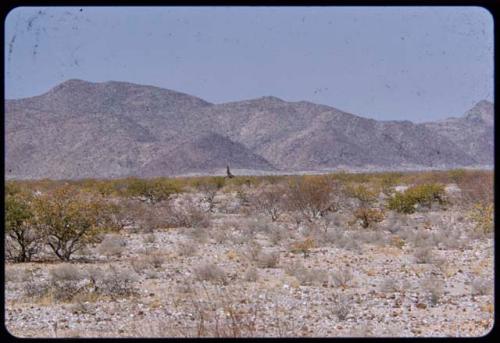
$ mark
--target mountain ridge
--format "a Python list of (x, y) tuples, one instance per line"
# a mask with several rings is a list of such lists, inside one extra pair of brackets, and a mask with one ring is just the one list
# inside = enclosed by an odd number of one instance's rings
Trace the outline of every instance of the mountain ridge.
[(392, 169), (408, 165), (426, 168), (449, 168), (482, 165), (493, 165), (493, 103), (483, 99), (462, 116), (434, 122), (416, 123), (409, 121), (379, 121), (342, 111), (333, 107), (305, 101), (289, 102), (273, 96), (216, 104), (188, 94), (153, 86), (145, 86), (127, 82), (111, 81), (96, 83), (71, 78), (38, 96), (5, 101), (6, 178), (68, 178), (142, 176), (147, 177), (220, 171), (228, 164), (237, 169), (276, 172), (334, 169), (343, 166), (358, 168), (365, 166)]

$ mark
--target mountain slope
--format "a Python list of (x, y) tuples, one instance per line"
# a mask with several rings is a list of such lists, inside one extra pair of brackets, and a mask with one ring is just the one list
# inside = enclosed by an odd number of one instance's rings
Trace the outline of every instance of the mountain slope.
[(425, 126), (438, 134), (447, 138), (455, 144), (458, 148), (474, 158), (478, 164), (493, 165), (494, 145), (494, 137), (493, 133), (494, 127), (493, 112), (494, 114), (493, 103), (484, 100), (477, 103), (473, 108), (468, 111), (461, 118), (450, 118), (441, 122), (426, 123)]
[(200, 173), (220, 170), (229, 164), (233, 169), (297, 171), (355, 167), (387, 169), (432, 167), (446, 168), (479, 165), (493, 165), (493, 104), (483, 100), (463, 116), (432, 123), (416, 124), (406, 121), (377, 121), (350, 114), (328, 106), (304, 102), (289, 102), (273, 97), (268, 97), (221, 104), (213, 104), (190, 95), (156, 87), (120, 82), (93, 83), (79, 80), (69, 80), (38, 96), (5, 102), (6, 177), (23, 179), (36, 178), (65, 178), (179, 175), (194, 172)]
[(422, 125), (417, 125), (407, 121), (379, 122), (350, 114), (331, 107), (304, 102), (286, 102), (270, 96), (253, 100), (212, 106), (205, 110), (206, 118), (211, 118), (212, 122), (217, 124), (211, 129), (244, 144), (278, 167), (285, 170), (309, 170), (335, 168), (341, 166), (371, 166), (396, 168), (402, 166), (451, 167), (477, 164), (474, 157), (457, 148), (455, 143), (448, 137), (436, 134), (434, 130)]
[(228, 164), (234, 169), (249, 169), (266, 170), (271, 171), (276, 169), (270, 163), (260, 156), (252, 152), (242, 144), (231, 141), (229, 138), (215, 133), (210, 133), (189, 141), (178, 144), (175, 148), (143, 166), (140, 171), (140, 175), (147, 177), (159, 176), (167, 174), (173, 174), (195, 172), (207, 172), (212, 173), (217, 170), (224, 169)]

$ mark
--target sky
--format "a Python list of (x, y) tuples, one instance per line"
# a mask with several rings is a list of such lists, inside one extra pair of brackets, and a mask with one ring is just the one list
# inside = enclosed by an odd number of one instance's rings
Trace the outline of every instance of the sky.
[(10, 12), (5, 21), (5, 97), (11, 99), (40, 95), (67, 79), (81, 79), (94, 82), (121, 81), (157, 86), (190, 94), (214, 103), (237, 101), (267, 96), (275, 96), (287, 101), (307, 101), (328, 105), (356, 115), (379, 120), (409, 120), (415, 122), (433, 121), (461, 115), (482, 98), (493, 102), (493, 17), (482, 7), (135, 7), (18, 7)]

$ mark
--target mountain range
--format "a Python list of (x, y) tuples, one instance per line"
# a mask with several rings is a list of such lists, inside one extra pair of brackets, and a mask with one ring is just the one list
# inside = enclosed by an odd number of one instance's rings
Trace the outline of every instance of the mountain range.
[(237, 174), (319, 172), (338, 170), (384, 170), (439, 169), (465, 167), (493, 167), (494, 144), (493, 103), (482, 100), (462, 116), (439, 121), (418, 124), (407, 121), (379, 121), (344, 112), (335, 108), (305, 101), (291, 102), (268, 96), (250, 100), (215, 104), (187, 94), (161, 88), (116, 81), (96, 83), (73, 79), (62, 83), (42, 95), (26, 98), (5, 101), (5, 174), (8, 179), (47, 179), (105, 178), (134, 176), (145, 177), (223, 173), (227, 164)]

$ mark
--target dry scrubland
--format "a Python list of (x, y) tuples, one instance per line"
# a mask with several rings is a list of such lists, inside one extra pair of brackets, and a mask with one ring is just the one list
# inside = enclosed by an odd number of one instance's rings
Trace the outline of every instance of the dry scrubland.
[(445, 172), (356, 174), (337, 173), (329, 175), (237, 177), (232, 179), (218, 177), (61, 181), (10, 181), (6, 183), (6, 258), (5, 273), (6, 327), (14, 336), (29, 337), (277, 336), (478, 336), (486, 334), (493, 324), (493, 172), (454, 170)]

